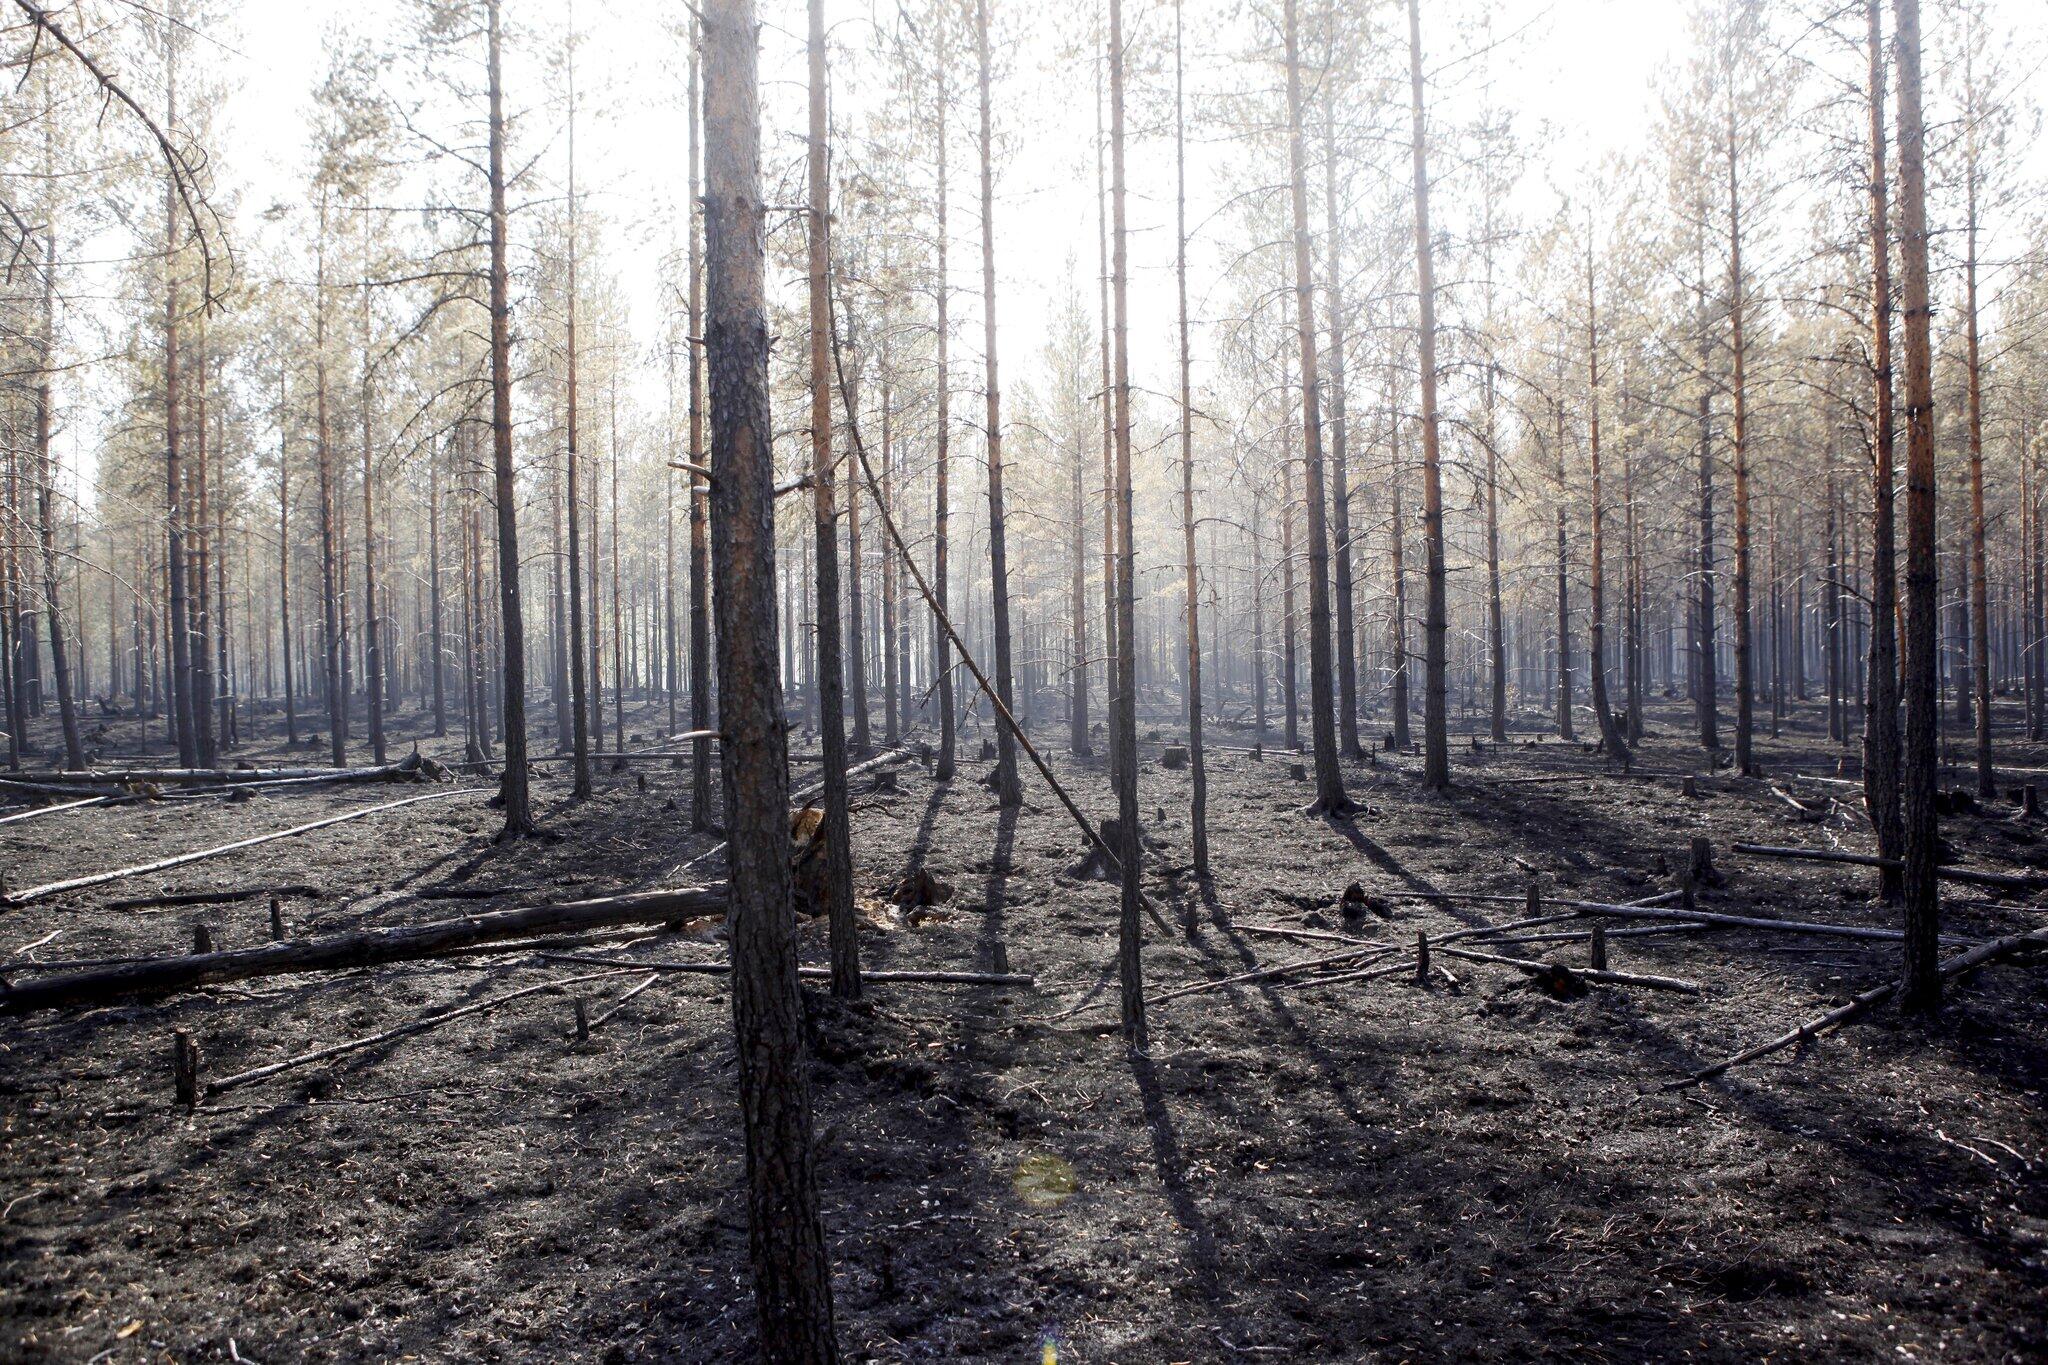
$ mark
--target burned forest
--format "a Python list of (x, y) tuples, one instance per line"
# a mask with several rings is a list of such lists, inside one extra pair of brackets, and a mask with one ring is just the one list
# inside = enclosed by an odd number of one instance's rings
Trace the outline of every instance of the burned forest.
[(897, 1361), (2040, 1360), (2048, 1355), (2048, 19), (2038, 0), (702, 0), (0, 1), (0, 1359), (12, 1361)]

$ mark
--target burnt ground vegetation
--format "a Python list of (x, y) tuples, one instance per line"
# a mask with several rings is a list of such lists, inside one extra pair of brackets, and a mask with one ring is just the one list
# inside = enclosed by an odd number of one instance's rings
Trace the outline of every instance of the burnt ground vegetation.
[[(1025, 971), (1038, 990), (883, 985), (847, 1006), (806, 982), (822, 1190), (842, 1345), (850, 1359), (1037, 1360), (1049, 1340), (1063, 1362), (1276, 1359), (2038, 1359), (2048, 1350), (2047, 991), (2024, 963), (1984, 971), (1926, 1025), (1887, 1012), (1689, 1091), (1661, 1084), (1837, 1004), (1896, 970), (1893, 946), (1739, 930), (1612, 939), (1613, 967), (1698, 981), (1699, 996), (1604, 988), (1560, 999), (1514, 968), (1440, 958), (1459, 980), (1249, 981), (1154, 1004), (1150, 1049), (1133, 1055), (1114, 1034), (1115, 884), (1072, 876), (1081, 840), (1042, 786), (1017, 814), (998, 812), (970, 735), (959, 777), (938, 786), (915, 761), (854, 785), (854, 854), (867, 966)], [(521, 987), (600, 970), (525, 948), (352, 972), (263, 979), (152, 1002), (0, 1020), (0, 1355), (19, 1360), (748, 1359), (754, 1334), (728, 998), (718, 977), (664, 975), (577, 1042), (571, 997), (598, 1018), (647, 975), (620, 971), (226, 1094), (188, 1113), (172, 1101), (171, 1032), (188, 1030), (215, 1076)], [(1625, 901), (1670, 889), (1695, 835), (1713, 840), (1724, 881), (1706, 900), (1734, 913), (1888, 926), (1871, 871), (1734, 856), (1733, 841), (1869, 849), (1816, 710), (1759, 747), (1770, 783), (1708, 771), (1675, 708), (1654, 712), (1635, 778), (1609, 774), (1595, 754), (1530, 733), (1476, 753), (1459, 738), (1455, 792), (1426, 796), (1407, 754), (1346, 765), (1359, 820), (1311, 820), (1289, 758), (1225, 729), (1210, 757), (1213, 882), (1187, 868), (1186, 775), (1144, 743), (1139, 786), (1153, 856), (1144, 964), (1151, 996), (1341, 948), (1274, 928), (1400, 942), (1518, 916), (1532, 875), (1545, 897)], [(0, 913), (8, 978), (42, 963), (184, 952), (199, 920), (227, 947), (265, 940), (270, 889), (297, 935), (664, 884), (716, 837), (688, 832), (688, 771), (640, 761), (572, 805), (564, 765), (546, 765), (534, 790), (545, 837), (499, 846), (485, 790)], [(75, 810), (0, 827), (0, 860), (11, 888), (199, 847), (405, 794), (380, 788)], [(2000, 802), (1943, 821), (1959, 860), (1991, 869), (2048, 868), (2048, 824)], [(1990, 938), (2040, 923), (2023, 898), (1954, 893), (1947, 930)], [(716, 923), (586, 948), (624, 961), (715, 959)], [(1053, 760), (1096, 815), (1112, 809), (1099, 761)], [(245, 888), (264, 894), (215, 905), (123, 907), (140, 896)], [(907, 915), (883, 894), (921, 867), (944, 899)], [(1508, 949), (1583, 966), (1585, 942)], [(1339, 897), (1356, 881), (1372, 912), (1347, 919)], [(825, 963), (823, 927), (805, 928), (804, 961)], [(1514, 900), (1430, 901), (1446, 890)]]

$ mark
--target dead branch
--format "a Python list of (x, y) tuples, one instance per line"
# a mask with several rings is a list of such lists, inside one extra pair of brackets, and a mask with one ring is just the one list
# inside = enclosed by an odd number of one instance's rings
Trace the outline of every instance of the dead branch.
[[(1662, 1089), (1669, 1091), (1693, 1087), (1741, 1065), (1836, 1028), (1890, 998), (1899, 988), (1895, 980), (1863, 992), (1845, 1004), (1801, 1024), (1785, 1034), (1742, 1051), (1678, 1079), (1664, 1083)], [(1938, 973), (1944, 978), (1956, 976), (2019, 954), (2027, 949), (2048, 946), (2048, 926), (1981, 944), (1942, 963)]]

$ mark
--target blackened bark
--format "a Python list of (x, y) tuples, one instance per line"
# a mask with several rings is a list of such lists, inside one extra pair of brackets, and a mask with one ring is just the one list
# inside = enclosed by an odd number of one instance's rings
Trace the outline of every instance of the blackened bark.
[(823, 0), (809, 0), (808, 70), (809, 82), (807, 258), (808, 280), (810, 443), (817, 617), (815, 643), (823, 769), (823, 836), (832, 993), (845, 1000), (861, 994), (858, 945), (851, 879), (844, 683), (840, 607), (840, 570), (834, 461), (830, 356), (832, 318), (829, 291), (829, 187), (827, 177), (828, 118)]
[(712, 418), (710, 510), (716, 597), (723, 772), (727, 791), (731, 989), (747, 1164), (750, 1246), (762, 1360), (828, 1363), (836, 1359), (830, 1270), (815, 1180), (810, 1093), (790, 902), (787, 759), (777, 655), (774, 509), (762, 205), (760, 201), (756, 18), (752, 0), (713, 0), (702, 10), (706, 193), (704, 201), (709, 304), (704, 334)]
[(1900, 288), (1903, 318), (1907, 436), (1907, 522), (1903, 646), (1904, 733), (1901, 760), (1901, 813), (1904, 835), (1904, 931), (1900, 1004), (1908, 1012), (1932, 1012), (1941, 1002), (1941, 981), (1938, 968), (1939, 903), (1936, 864), (1939, 838), (1934, 803), (1937, 769), (1936, 661), (1938, 607), (1935, 464), (1924, 127), (1922, 110), (1920, 12), (1918, 0), (1894, 0), (1900, 178)]
[(488, 0), (487, 70), (489, 113), (490, 330), (493, 457), (502, 653), (501, 712), (505, 760), (500, 788), (504, 817), (502, 838), (532, 833), (525, 710), (525, 667), (511, 405), (512, 369), (510, 346), (504, 117), (502, 103), (499, 0)]

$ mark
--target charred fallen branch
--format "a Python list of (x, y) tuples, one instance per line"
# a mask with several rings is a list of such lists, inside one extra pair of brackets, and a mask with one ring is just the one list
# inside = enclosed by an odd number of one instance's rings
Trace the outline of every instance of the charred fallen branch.
[(352, 931), (314, 939), (273, 943), (251, 948), (159, 958), (109, 969), (68, 974), (0, 989), (0, 1015), (16, 1015), (49, 1008), (96, 1005), (169, 994), (237, 980), (307, 972), (340, 970), (434, 957), (479, 945), (567, 929), (589, 930), (640, 924), (656, 924), (725, 910), (724, 887), (712, 885), (519, 908), (420, 925)]
[[(1883, 869), (1900, 869), (1903, 865), (1899, 860), (1838, 850), (1825, 850), (1740, 843), (1733, 843), (1732, 851), (1753, 856), (1865, 866)], [(1944, 880), (2023, 893), (2048, 889), (2048, 874), (2008, 874), (1937, 865), (1935, 875)]]
[[(1717, 1077), (1733, 1068), (1816, 1037), (1851, 1020), (1891, 998), (1899, 988), (1895, 980), (1863, 992), (1845, 1004), (1801, 1024), (1785, 1033), (1663, 1085), (1665, 1091), (1688, 1088)], [(2048, 948), (2048, 926), (1984, 943), (1941, 963), (1938, 974), (1945, 979), (1961, 975), (2030, 950)]]

